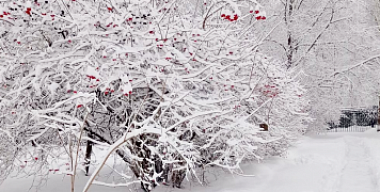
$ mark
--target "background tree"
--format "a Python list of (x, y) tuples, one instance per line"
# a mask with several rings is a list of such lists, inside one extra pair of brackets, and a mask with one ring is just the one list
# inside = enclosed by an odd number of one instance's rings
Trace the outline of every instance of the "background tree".
[(264, 24), (267, 31), (272, 30), (273, 26), (283, 30), (274, 30), (265, 43), (259, 47), (265, 52), (287, 60), (288, 66), (287, 72), (295, 76), (308, 90), (308, 97), (314, 105), (310, 109), (311, 116), (317, 120), (311, 125), (317, 129), (324, 129), (326, 122), (333, 121), (337, 123), (342, 109), (351, 108), (364, 108), (374, 105), (377, 99), (375, 90), (378, 85), (378, 73), (375, 64), (378, 57), (377, 39), (378, 33), (374, 19), (372, 2), (357, 1), (353, 2), (339, 1), (288, 0), (284, 1), (278, 1), (262, 2), (267, 9), (268, 15), (268, 21)]

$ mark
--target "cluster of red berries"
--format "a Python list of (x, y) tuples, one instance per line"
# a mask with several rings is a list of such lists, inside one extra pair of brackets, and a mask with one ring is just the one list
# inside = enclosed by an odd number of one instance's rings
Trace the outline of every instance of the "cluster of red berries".
[(96, 77), (91, 75), (87, 75), (88, 78), (92, 79), (96, 79)]
[(77, 91), (69, 90), (66, 92), (69, 93), (74, 92), (72, 93), (77, 94)]
[(0, 15), (0, 18), (2, 18), (7, 15), (11, 15), (9, 14), (11, 13), (3, 11), (3, 13), (4, 14)]
[[(128, 91), (130, 92), (123, 94), (126, 96), (133, 94), (132, 93), (132, 91)], [(123, 91), (123, 90), (122, 89), (122, 91)]]
[[(110, 23), (107, 25), (107, 27), (110, 27), (113, 26), (113, 28), (120, 26), (118, 24), (113, 24), (113, 22)], [(113, 24), (113, 25), (112, 24)]]
[(264, 16), (258, 16), (254, 18), (256, 18), (256, 20), (266, 20), (266, 17)]
[(272, 85), (268, 85), (268, 84), (263, 87), (266, 87), (259, 90), (266, 96), (269, 97), (272, 97), (270, 98), (277, 96), (279, 94), (279, 90), (276, 86)]
[(239, 17), (237, 14), (233, 15), (233, 17), (230, 15), (222, 14), (221, 17), (232, 22), (237, 20)]
[(258, 10), (254, 10), (256, 11), (251, 10), (250, 13), (255, 13), (253, 14), (257, 15), (256, 18), (255, 16), (256, 20), (266, 20), (266, 17), (264, 16), (260, 16), (256, 14), (259, 14), (261, 12)]
[(105, 95), (107, 95), (111, 92), (112, 94), (114, 92), (113, 88), (112, 91), (110, 88), (106, 88)]

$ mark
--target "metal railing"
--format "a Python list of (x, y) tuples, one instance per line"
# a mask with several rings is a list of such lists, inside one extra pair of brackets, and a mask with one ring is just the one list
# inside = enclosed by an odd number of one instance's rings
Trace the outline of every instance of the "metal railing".
[(370, 129), (376, 129), (376, 128), (368, 126), (364, 127), (360, 126), (354, 126), (350, 127), (341, 127), (329, 129), (326, 129), (325, 132), (364, 132)]

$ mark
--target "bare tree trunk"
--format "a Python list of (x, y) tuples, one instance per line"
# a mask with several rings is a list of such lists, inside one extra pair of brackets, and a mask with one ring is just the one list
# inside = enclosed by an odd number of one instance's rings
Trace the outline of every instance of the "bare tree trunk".
[(293, 18), (293, 11), (296, 6), (296, 4), (295, 0), (287, 0), (287, 4), (285, 8), (285, 15), (284, 19), (288, 29), (287, 34), (287, 43), (288, 49), (286, 55), (287, 53), (287, 58), (288, 62), (287, 64), (287, 68), (290, 68), (293, 64), (294, 60), (294, 56), (296, 49), (295, 43), (296, 43), (291, 30), (292, 26)]
[[(93, 142), (89, 140), (87, 140), (86, 150), (85, 155), (85, 175), (87, 176), (89, 175), (89, 171), (91, 160), (91, 156), (92, 152)], [(92, 139), (94, 139), (94, 135), (92, 133), (88, 133), (88, 137)]]
[(380, 95), (377, 97), (379, 97), (379, 101), (378, 112), (377, 128), (377, 132), (379, 132), (380, 130)]
[(185, 178), (186, 174), (186, 170), (182, 170), (184, 169), (180, 170), (173, 170), (172, 177), (172, 186), (177, 188), (181, 188), (181, 185), (182, 183)]

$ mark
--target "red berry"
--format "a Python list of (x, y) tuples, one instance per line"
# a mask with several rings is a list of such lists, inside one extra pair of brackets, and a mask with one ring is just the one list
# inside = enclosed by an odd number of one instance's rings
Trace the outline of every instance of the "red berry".
[(132, 94), (132, 91), (129, 91), (129, 94)]
[(222, 13), (221, 17), (225, 17), (227, 15), (223, 14)]
[(255, 14), (258, 14), (259, 12), (259, 10), (255, 10)]
[(154, 31), (149, 31), (150, 34), (154, 34)]
[(80, 104), (76, 107), (79, 108), (83, 106), (84, 105)]
[(77, 93), (77, 91), (73, 91), (73, 93)]
[(27, 8), (25, 12), (29, 15), (31, 15), (31, 8)]

